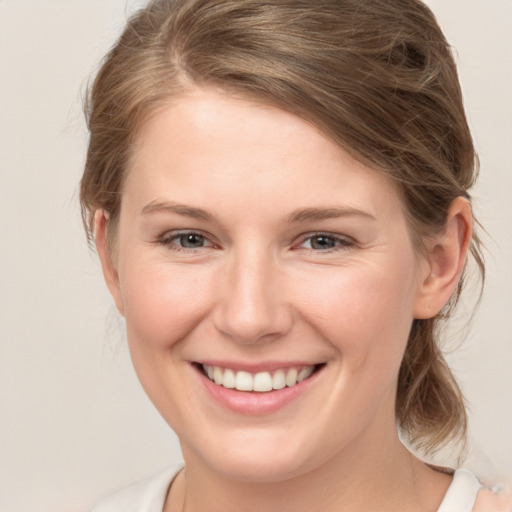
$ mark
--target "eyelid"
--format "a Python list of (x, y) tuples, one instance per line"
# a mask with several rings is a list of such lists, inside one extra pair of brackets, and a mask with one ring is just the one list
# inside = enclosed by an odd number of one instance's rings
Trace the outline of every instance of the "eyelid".
[[(218, 247), (218, 245), (209, 234), (203, 232), (197, 229), (178, 229), (176, 230), (170, 230), (165, 232), (157, 238), (156, 243), (176, 251), (196, 252), (201, 250)], [(201, 236), (207, 243), (207, 245), (196, 248), (190, 248), (182, 247), (175, 243), (173, 243), (178, 237), (185, 235), (192, 235), (190, 234)]]
[(336, 234), (328, 232), (319, 231), (305, 234), (300, 237), (298, 242), (293, 246), (299, 249), (301, 249), (301, 245), (315, 237), (323, 237), (330, 238), (334, 239), (340, 243), (331, 248), (320, 250), (321, 249), (306, 248), (302, 247), (304, 249), (317, 253), (328, 253), (333, 251), (346, 249), (356, 245), (356, 241), (352, 238), (348, 236), (344, 235)]
[[(206, 233), (199, 229), (178, 229), (167, 231), (157, 237), (154, 243), (176, 251), (197, 252), (206, 249), (215, 248), (219, 248), (219, 245), (210, 234)], [(327, 253), (347, 249), (357, 244), (355, 240), (347, 235), (343, 235), (322, 231), (311, 232), (301, 235), (292, 245), (292, 249), (297, 250), (301, 249), (315, 253)], [(192, 248), (182, 247), (174, 241), (181, 236), (190, 234), (197, 235), (203, 238), (206, 244), (202, 247)], [(323, 249), (317, 249), (305, 247), (300, 247), (306, 242), (315, 237), (324, 237), (336, 240), (336, 243), (334, 247)]]

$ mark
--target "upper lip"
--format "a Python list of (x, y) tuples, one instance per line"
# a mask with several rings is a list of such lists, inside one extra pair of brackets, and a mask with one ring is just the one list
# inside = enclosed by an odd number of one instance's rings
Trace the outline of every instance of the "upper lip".
[(275, 361), (253, 362), (246, 362), (210, 359), (206, 359), (202, 360), (197, 360), (193, 362), (200, 365), (215, 366), (230, 369), (237, 371), (245, 371), (254, 374), (260, 372), (272, 372), (280, 369), (299, 368), (310, 366), (314, 366), (325, 363), (323, 362), (319, 362), (299, 360), (295, 361)]

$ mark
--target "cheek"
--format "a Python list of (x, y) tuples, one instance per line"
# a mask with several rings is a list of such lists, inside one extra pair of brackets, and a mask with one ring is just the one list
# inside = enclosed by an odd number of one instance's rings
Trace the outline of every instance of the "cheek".
[(124, 268), (125, 272), (120, 272), (121, 289), (129, 340), (130, 344), (143, 344), (152, 349), (164, 349), (178, 342), (191, 331), (208, 308), (211, 287), (209, 273), (196, 268), (192, 271), (185, 266), (178, 268), (171, 266), (165, 262), (156, 264), (140, 262), (135, 265), (128, 261)]
[(317, 276), (312, 278), (304, 276), (302, 282), (305, 286), (301, 293), (303, 304), (301, 309), (308, 320), (323, 336), (332, 345), (341, 352), (343, 358), (349, 360), (356, 366), (363, 365), (369, 359), (374, 360), (374, 365), (380, 366), (380, 361), (392, 359), (399, 365), (413, 319), (412, 313), (414, 290), (412, 273), (393, 272), (393, 266), (366, 266), (358, 268), (339, 268), (321, 278)]

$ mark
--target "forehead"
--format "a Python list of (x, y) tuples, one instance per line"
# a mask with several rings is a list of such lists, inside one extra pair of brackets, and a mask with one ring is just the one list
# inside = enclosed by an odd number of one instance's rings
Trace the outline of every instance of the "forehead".
[(280, 109), (210, 89), (195, 89), (171, 102), (148, 119), (139, 132), (125, 185), (125, 192), (137, 196), (137, 202), (151, 201), (167, 195), (173, 200), (180, 194), (179, 200), (207, 203), (219, 198), (227, 199), (234, 206), (238, 204), (260, 208), (263, 202), (290, 207), (317, 206), (317, 203), (342, 203), (346, 206), (364, 206), (368, 209), (385, 207), (399, 202), (395, 188), (384, 175), (363, 165), (306, 121)]

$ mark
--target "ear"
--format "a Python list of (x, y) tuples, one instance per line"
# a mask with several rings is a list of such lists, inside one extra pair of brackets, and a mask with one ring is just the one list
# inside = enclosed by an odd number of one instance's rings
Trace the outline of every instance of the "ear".
[(108, 230), (109, 214), (104, 210), (97, 210), (94, 217), (95, 227), (95, 239), (97, 252), (101, 262), (104, 278), (108, 288), (113, 298), (117, 308), (121, 315), (124, 315), (123, 303), (120, 289), (118, 272), (112, 256), (112, 252), (108, 242)]
[(425, 269), (415, 302), (414, 315), (415, 319), (425, 319), (435, 317), (449, 300), (456, 288), (463, 270), (472, 236), (472, 215), (470, 203), (464, 198), (459, 197), (452, 202), (448, 212), (446, 222), (442, 230), (431, 239), (427, 240), (427, 254), (423, 265)]

